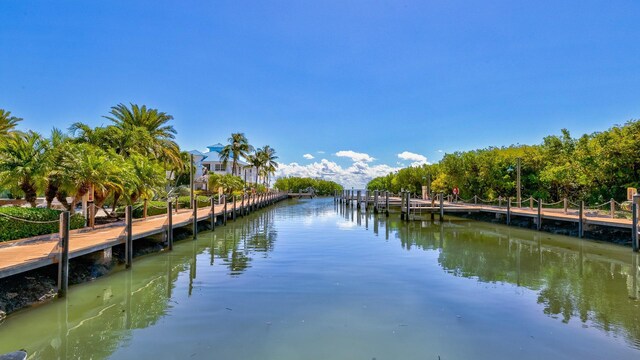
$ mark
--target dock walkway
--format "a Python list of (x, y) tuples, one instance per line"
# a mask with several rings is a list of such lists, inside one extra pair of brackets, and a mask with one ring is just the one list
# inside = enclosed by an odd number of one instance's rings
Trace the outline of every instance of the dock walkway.
[[(4, 242), (0, 243), (0, 278), (14, 275), (60, 262), (60, 239), (57, 233), (43, 236)], [(122, 221), (113, 224), (98, 226), (94, 229), (88, 228), (71, 231), (69, 235), (69, 258), (74, 258), (88, 254), (112, 248), (114, 246), (126, 243), (126, 224)], [(197, 208), (197, 221), (211, 220), (213, 210), (213, 218), (231, 216), (235, 212), (240, 214), (287, 198), (287, 193), (274, 193), (259, 197), (249, 197), (245, 201), (235, 200), (235, 208), (233, 202), (227, 203), (226, 212), (224, 204), (217, 205)], [(131, 240), (137, 240), (143, 238), (168, 232), (168, 215), (162, 214), (132, 221)], [(193, 209), (182, 209), (172, 212), (172, 228), (182, 227), (193, 223)]]
[(578, 224), (578, 237), (583, 237), (585, 228), (591, 225), (602, 226), (629, 230), (631, 234), (631, 243), (634, 251), (638, 251), (640, 247), (640, 234), (638, 226), (640, 222), (640, 196), (635, 197), (630, 209), (624, 209), (621, 204), (612, 200), (588, 209), (583, 203), (573, 204), (565, 200), (547, 205), (542, 200), (528, 199), (529, 206), (521, 206), (514, 206), (511, 198), (502, 198), (491, 201), (486, 201), (474, 196), (471, 200), (463, 201), (451, 201), (452, 196), (446, 197), (441, 193), (434, 199), (427, 200), (412, 198), (408, 192), (401, 193), (400, 196), (393, 196), (387, 192), (360, 190), (347, 190), (334, 193), (334, 201), (349, 206), (355, 206), (359, 209), (364, 208), (366, 212), (370, 207), (375, 212), (384, 212), (389, 215), (389, 209), (393, 208), (400, 209), (402, 220), (419, 220), (428, 215), (434, 220), (436, 213), (442, 221), (445, 214), (458, 213), (487, 213), (494, 214), (498, 217), (504, 217), (509, 226), (512, 216), (526, 217), (531, 218), (537, 229), (541, 230), (543, 221), (560, 221)]

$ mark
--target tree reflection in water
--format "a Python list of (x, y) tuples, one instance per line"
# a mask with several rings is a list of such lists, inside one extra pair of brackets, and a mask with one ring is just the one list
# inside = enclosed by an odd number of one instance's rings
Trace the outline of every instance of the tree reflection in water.
[[(474, 278), (481, 282), (514, 284), (536, 291), (544, 313), (565, 323), (577, 319), (586, 327), (594, 327), (616, 336), (623, 337), (634, 347), (640, 348), (640, 304), (638, 300), (640, 267), (639, 254), (633, 253), (629, 248), (503, 226), (458, 219), (447, 221), (402, 222), (391, 217), (387, 219), (384, 215), (360, 214), (373, 219), (376, 234), (382, 226), (387, 236), (398, 238), (403, 249), (411, 251), (418, 249), (439, 251), (438, 262), (443, 269), (454, 276)], [(350, 220), (350, 210), (339, 209), (339, 214)], [(357, 215), (357, 226), (362, 223)]]
[[(183, 274), (188, 276), (188, 295), (192, 293), (197, 274), (198, 256), (206, 253), (212, 256), (208, 266), (214, 265), (216, 257), (222, 259), (231, 276), (238, 276), (248, 269), (253, 256), (266, 256), (273, 249), (277, 234), (272, 224), (273, 214), (268, 210), (231, 222), (225, 227), (218, 227), (214, 233), (201, 233), (197, 241), (186, 240), (178, 244), (173, 251), (136, 260), (131, 270), (121, 271), (95, 281), (72, 288), (68, 298), (55, 301), (13, 316), (0, 327), (0, 353), (10, 352), (18, 348), (25, 348), (32, 358), (52, 359), (56, 358), (65, 359), (106, 358), (131, 338), (133, 330), (150, 327), (157, 323), (171, 309), (175, 302), (174, 298), (176, 287), (180, 287), (178, 280)], [(38, 324), (37, 327), (23, 325), (26, 323)]]

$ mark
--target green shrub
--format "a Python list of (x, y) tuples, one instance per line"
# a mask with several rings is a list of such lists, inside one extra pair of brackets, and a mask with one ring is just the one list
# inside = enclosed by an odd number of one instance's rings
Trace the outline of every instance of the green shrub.
[[(10, 218), (5, 215), (30, 221), (49, 221), (58, 220), (61, 212), (57, 210), (42, 208), (3, 207), (2, 207), (0, 207), (0, 242), (30, 237), (40, 235), (55, 233), (59, 231), (59, 224), (57, 221), (45, 224), (23, 221)], [(85, 221), (81, 214), (76, 214), (70, 217), (70, 229), (76, 229), (84, 227)]]
[[(188, 196), (179, 196), (178, 199), (179, 206), (181, 209), (190, 207), (190, 197)], [(205, 196), (197, 196), (198, 207), (202, 207), (209, 206), (210, 202), (209, 197)]]
[[(163, 214), (166, 214), (167, 210), (167, 203), (164, 201), (149, 201), (147, 208), (147, 216), (151, 216)], [(142, 218), (144, 215), (144, 203), (136, 203), (133, 207), (133, 212), (132, 214), (133, 218)], [(123, 212), (124, 214), (124, 209)]]

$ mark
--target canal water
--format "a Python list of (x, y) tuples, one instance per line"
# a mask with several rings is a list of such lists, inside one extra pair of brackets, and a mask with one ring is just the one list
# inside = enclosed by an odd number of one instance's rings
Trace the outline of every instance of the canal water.
[(639, 257), (627, 248), (499, 225), (454, 218), (431, 222), (400, 222), (396, 213), (388, 217), (366, 214), (334, 205), (332, 199), (287, 201), (198, 236), (198, 240), (178, 242), (173, 251), (136, 258), (131, 271), (126, 270), (71, 288), (67, 298), (14, 314), (0, 325), (0, 353), (25, 348), (36, 359), (280, 359), (444, 359), (640, 359)]

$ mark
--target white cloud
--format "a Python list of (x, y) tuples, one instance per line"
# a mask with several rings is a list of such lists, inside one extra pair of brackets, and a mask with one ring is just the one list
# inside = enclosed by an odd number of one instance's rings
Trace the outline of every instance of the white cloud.
[(342, 185), (346, 188), (364, 188), (367, 182), (376, 177), (383, 176), (400, 169), (385, 165), (380, 165), (370, 166), (366, 161), (354, 161), (353, 164), (345, 168), (332, 161), (325, 159), (306, 165), (301, 165), (297, 163), (284, 164), (280, 164), (276, 173), (276, 178), (280, 177), (293, 176), (319, 178), (334, 181)]
[(439, 149), (440, 150), (436, 150), (438, 151), (436, 152), (443, 153), (443, 150)]
[(325, 154), (325, 151), (320, 150), (316, 152), (319, 154)]
[(425, 156), (407, 151), (405, 151), (397, 155), (401, 160), (411, 161), (411, 166), (419, 166), (424, 164), (428, 164), (427, 159)]
[(352, 161), (357, 162), (370, 162), (376, 159), (374, 158), (369, 155), (365, 153), (360, 153), (350, 150), (341, 150), (343, 151), (338, 151), (335, 155), (339, 157), (346, 157), (351, 159)]
[(306, 153), (308, 154), (304, 154), (303, 156), (304, 158), (309, 160), (314, 159), (314, 156), (310, 154)]

